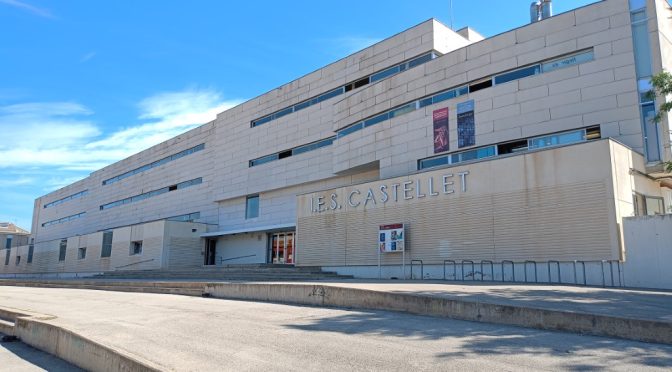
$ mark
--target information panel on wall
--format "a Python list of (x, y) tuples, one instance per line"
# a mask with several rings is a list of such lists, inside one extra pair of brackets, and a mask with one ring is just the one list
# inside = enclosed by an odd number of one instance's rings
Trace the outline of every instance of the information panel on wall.
[(457, 120), (458, 142), (458, 148), (466, 147), (475, 145), (475, 134), (474, 101), (470, 100), (457, 105)]
[(434, 154), (444, 152), (449, 150), (449, 108), (441, 108), (443, 109), (434, 110), (433, 113), (434, 146)]
[(379, 248), (381, 253), (398, 252), (402, 252), (405, 250), (405, 246), (404, 239), (405, 239), (404, 224), (393, 224), (389, 225), (381, 225), (379, 228)]

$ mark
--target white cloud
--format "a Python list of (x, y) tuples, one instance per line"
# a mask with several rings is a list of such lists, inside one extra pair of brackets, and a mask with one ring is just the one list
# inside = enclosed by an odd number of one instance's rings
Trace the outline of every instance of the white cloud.
[[(52, 168), (74, 171), (92, 171), (119, 160), (171, 138), (185, 131), (214, 119), (217, 113), (239, 104), (239, 100), (224, 101), (220, 93), (213, 90), (188, 89), (184, 91), (162, 93), (146, 98), (139, 103), (139, 123), (108, 134), (103, 134), (99, 126), (91, 120), (93, 113), (87, 108), (79, 104), (70, 102), (36, 103), (28, 103), (4, 106), (0, 106), (0, 132), (5, 137), (13, 140), (0, 142), (0, 169), (7, 169), (27, 167)], [(53, 185), (55, 187), (69, 183), (64, 180)], [(56, 171), (53, 176), (58, 179)]]
[(0, 4), (4, 4), (27, 11), (41, 17), (53, 19), (56, 18), (48, 9), (42, 8), (37, 7), (21, 1), (15, 0), (0, 0)]

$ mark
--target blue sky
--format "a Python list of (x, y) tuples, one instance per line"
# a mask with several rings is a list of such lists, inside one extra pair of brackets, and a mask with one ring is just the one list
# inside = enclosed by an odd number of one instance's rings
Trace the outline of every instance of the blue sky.
[[(10, 221), (30, 230), (34, 199), (84, 177), (93, 171), (213, 119), (216, 113), (267, 91), (432, 17), (450, 25), (449, 0), (403, 1), (218, 1), (136, 0), (94, 1), (0, 0), (0, 221)], [(530, 0), (488, 0), (478, 4), (472, 0), (453, 0), (454, 25), (456, 29), (468, 25), (487, 37), (528, 23)], [(554, 2), (554, 12), (558, 13), (594, 2), (585, 0), (559, 0)]]

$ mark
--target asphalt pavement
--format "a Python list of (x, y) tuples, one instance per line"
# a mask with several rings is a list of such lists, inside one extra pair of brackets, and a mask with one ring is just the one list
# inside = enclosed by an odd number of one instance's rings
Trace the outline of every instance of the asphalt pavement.
[(672, 346), (562, 333), (381, 311), (367, 311), (294, 306), (169, 295), (128, 293), (71, 289), (0, 287), (0, 306), (32, 311), (57, 316), (51, 322), (99, 342), (161, 366), (166, 370), (188, 371), (257, 370), (355, 371), (374, 370), (397, 371), (420, 370), (463, 371), (490, 370), (505, 371), (578, 370), (640, 371), (653, 370), (669, 371), (672, 366)]

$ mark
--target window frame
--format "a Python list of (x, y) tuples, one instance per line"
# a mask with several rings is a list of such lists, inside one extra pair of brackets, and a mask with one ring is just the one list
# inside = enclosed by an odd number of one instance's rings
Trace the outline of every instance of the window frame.
[[(254, 219), (259, 217), (260, 205), (260, 198), (259, 194), (255, 194), (253, 195), (248, 195), (246, 198), (245, 218), (246, 220), (250, 219)], [(250, 203), (252, 200), (256, 200), (256, 206), (253, 211), (250, 207)]]

